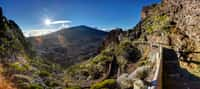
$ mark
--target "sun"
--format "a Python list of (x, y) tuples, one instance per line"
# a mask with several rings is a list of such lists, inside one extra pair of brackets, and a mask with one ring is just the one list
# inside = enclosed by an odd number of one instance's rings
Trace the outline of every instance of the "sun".
[(51, 24), (51, 20), (49, 19), (45, 19), (44, 22), (45, 25), (49, 26)]

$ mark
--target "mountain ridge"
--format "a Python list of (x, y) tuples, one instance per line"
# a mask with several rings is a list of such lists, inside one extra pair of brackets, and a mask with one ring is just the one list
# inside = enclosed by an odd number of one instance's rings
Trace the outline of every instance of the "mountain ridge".
[[(103, 41), (104, 37), (104, 36), (108, 33), (97, 29), (82, 25), (78, 26), (76, 26), (68, 28), (64, 28), (58, 31), (42, 36), (32, 37), (28, 38), (28, 39), (33, 45), (37, 50), (39, 54), (40, 52), (41, 54), (44, 58), (49, 55), (50, 54), (56, 54), (56, 56), (51, 56), (51, 59), (55, 61), (54, 62), (64, 65), (67, 65), (72, 64), (73, 61), (81, 61), (81, 59), (85, 59), (86, 56), (87, 58), (97, 53), (99, 49), (98, 47), (100, 46), (102, 41)], [(61, 62), (56, 62), (57, 61), (53, 59), (58, 59), (56, 60)], [(42, 55), (47, 55), (45, 56)], [(46, 54), (45, 52), (46, 50)], [(48, 59), (47, 57), (46, 59)], [(44, 53), (41, 53), (42, 52)]]

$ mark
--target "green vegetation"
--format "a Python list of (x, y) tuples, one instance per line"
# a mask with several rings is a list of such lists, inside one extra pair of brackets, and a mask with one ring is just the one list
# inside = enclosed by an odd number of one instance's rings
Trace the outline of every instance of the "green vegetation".
[(151, 62), (149, 60), (145, 59), (141, 60), (140, 60), (137, 64), (138, 67), (150, 64)]
[(97, 83), (93, 85), (92, 85), (90, 89), (116, 89), (116, 80), (112, 79), (109, 79), (105, 80), (101, 82)]
[(44, 89), (41, 85), (35, 84), (31, 84), (33, 85), (30, 85), (29, 89)]
[[(87, 78), (91, 79), (95, 79), (100, 77), (102, 75), (98, 73), (102, 73), (106, 71), (108, 69), (104, 67), (108, 65), (107, 64), (112, 62), (113, 58), (112, 55), (107, 54), (103, 53), (105, 54), (100, 54), (84, 63), (75, 65), (71, 67), (67, 70), (67, 73), (71, 76), (80, 75), (77, 77), (81, 78), (80, 77), (84, 78), (82, 77), (85, 76), (84, 79), (88, 79)], [(99, 75), (98, 77), (96, 76)]]
[(162, 30), (168, 27), (169, 25), (169, 17), (166, 15), (161, 15), (159, 16), (152, 16), (146, 19), (143, 23), (143, 28), (149, 33), (151, 33), (155, 31)]
[(116, 49), (115, 53), (117, 60), (118, 64), (122, 67), (126, 67), (125, 66), (128, 62), (132, 62), (135, 63), (138, 59), (139, 61), (139, 59), (141, 56), (140, 50), (139, 50), (135, 47), (133, 46), (131, 41), (127, 40), (123, 41), (118, 45), (118, 47)]
[(113, 59), (112, 55), (100, 54), (100, 55), (95, 56), (97, 57), (93, 57), (95, 58), (91, 60), (91, 63), (94, 64), (99, 64), (97, 63), (101, 62), (101, 64), (105, 64), (107, 62), (111, 62)]
[(47, 77), (51, 75), (48, 71), (40, 70), (42, 71), (39, 71), (38, 75), (41, 77)]
[(143, 80), (144, 79), (147, 77), (151, 70), (150, 66), (144, 66), (140, 67), (134, 71), (136, 71), (136, 78)]
[(22, 83), (26, 83), (24, 82), (28, 83), (32, 83), (31, 82), (33, 79), (30, 77), (26, 75), (19, 74), (15, 74), (13, 77), (18, 81), (15, 82)]
[(18, 86), (23, 89), (27, 89), (30, 85), (32, 80), (34, 79), (29, 76), (21, 74), (15, 74), (13, 77), (13, 78), (15, 81), (15, 82), (17, 85)]
[(80, 89), (82, 88), (78, 86), (75, 86), (66, 88), (64, 89)]
[(15, 62), (11, 64), (10, 63), (10, 67), (16, 70), (16, 71), (23, 72), (29, 70), (29, 65), (27, 64), (23, 64), (19, 62)]

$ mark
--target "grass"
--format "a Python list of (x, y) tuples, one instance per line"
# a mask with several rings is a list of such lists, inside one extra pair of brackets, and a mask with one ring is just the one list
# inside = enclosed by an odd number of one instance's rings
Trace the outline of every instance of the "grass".
[(105, 80), (101, 82), (97, 83), (93, 85), (92, 85), (90, 89), (115, 89), (116, 84), (116, 80), (112, 79), (108, 79), (106, 80)]
[(82, 89), (78, 86), (75, 86), (66, 88), (64, 89)]
[(30, 85), (29, 89), (45, 89), (43, 87), (37, 84), (34, 84)]

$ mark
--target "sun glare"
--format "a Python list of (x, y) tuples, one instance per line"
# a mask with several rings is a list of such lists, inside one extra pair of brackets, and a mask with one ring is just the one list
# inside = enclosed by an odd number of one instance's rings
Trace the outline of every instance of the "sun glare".
[(49, 26), (51, 24), (51, 20), (49, 19), (45, 19), (44, 22), (45, 25)]

